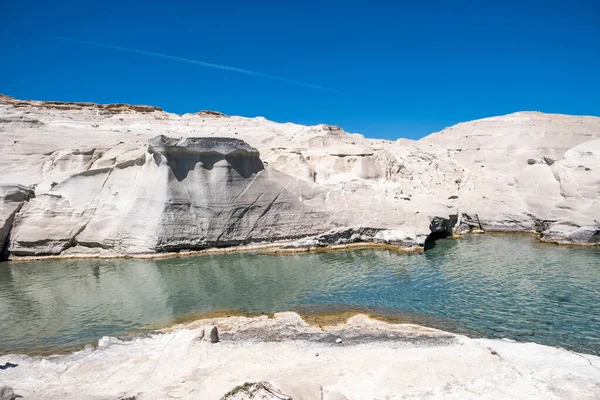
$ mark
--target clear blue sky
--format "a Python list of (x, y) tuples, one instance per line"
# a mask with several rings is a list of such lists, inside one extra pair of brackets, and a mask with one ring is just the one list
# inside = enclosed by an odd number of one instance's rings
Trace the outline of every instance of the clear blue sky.
[[(135, 103), (161, 106), (168, 111), (182, 113), (208, 109), (249, 117), (261, 115), (276, 121), (308, 124), (329, 123), (372, 137), (420, 137), (458, 122), (523, 110), (594, 115), (600, 115), (600, 1), (512, 1), (314, 1), (310, 0), (246, 1), (113, 1), (20, 0), (3, 2), (0, 12), (0, 92), (22, 99)], [(190, 63), (176, 58), (234, 67), (258, 73), (259, 75)], [(56, 36), (143, 51), (137, 52), (61, 39)], [(298, 83), (258, 76), (273, 75)], [(144, 51), (173, 57), (152, 56)], [(300, 83), (331, 89), (314, 88)]]

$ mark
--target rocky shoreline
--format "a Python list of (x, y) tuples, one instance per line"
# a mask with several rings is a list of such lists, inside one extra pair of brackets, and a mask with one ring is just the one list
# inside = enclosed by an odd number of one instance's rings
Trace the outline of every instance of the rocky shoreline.
[[(20, 262), (47, 260), (73, 260), (104, 259), (156, 259), (186, 257), (193, 257), (205, 255), (240, 253), (246, 253), (282, 255), (293, 255), (305, 253), (370, 249), (389, 251), (408, 254), (425, 252), (425, 248), (421, 246), (407, 247), (385, 243), (369, 242), (358, 242), (342, 244), (333, 244), (307, 245), (301, 241), (284, 241), (280, 242), (261, 243), (249, 245), (242, 245), (220, 248), (216, 247), (200, 250), (138, 254), (117, 254), (113, 253), (103, 254), (67, 254), (32, 256), (10, 256), (7, 261)], [(544, 238), (538, 231), (471, 231), (465, 233), (446, 236), (454, 240), (459, 240), (466, 235), (480, 235), (485, 234), (494, 236), (499, 235), (524, 235), (536, 237), (539, 244), (562, 246), (597, 246), (597, 243), (575, 243), (563, 241), (552, 241)]]
[(181, 115), (164, 112), (159, 107), (28, 101), (0, 96), (0, 245), (0, 258), (72, 256), (82, 257), (139, 256), (162, 253), (181, 253), (286, 242), (291, 249), (320, 248), (369, 243), (388, 245), (419, 251), (436, 238), (469, 233), (502, 231), (537, 232), (545, 242), (596, 245), (600, 242), (600, 201), (597, 190), (600, 183), (600, 118), (523, 112), (458, 124), (416, 141), (371, 139), (328, 125), (306, 126), (271, 122), (263, 118), (245, 118), (207, 112)]
[(221, 248), (210, 248), (203, 250), (152, 253), (146, 254), (62, 254), (50, 256), (11, 256), (7, 261), (20, 262), (35, 261), (42, 260), (103, 259), (154, 259), (184, 257), (190, 257), (213, 254), (247, 253), (283, 255), (288, 254), (292, 255), (306, 253), (336, 251), (368, 249), (375, 249), (392, 251), (400, 253), (420, 253), (424, 251), (424, 247), (405, 247), (387, 244), (366, 242), (361, 242), (348, 244), (328, 245), (319, 247), (303, 246), (296, 246), (294, 242), (286, 242), (278, 243), (273, 243), (250, 245), (244, 245)]
[(562, 349), (530, 343), (519, 343), (506, 340), (476, 339), (410, 324), (391, 324), (372, 319), (365, 315), (356, 315), (345, 322), (321, 327), (308, 325), (297, 313), (285, 312), (269, 317), (225, 317), (211, 318), (173, 327), (153, 334), (123, 340), (105, 337), (100, 340), (96, 348), (88, 348), (68, 355), (41, 357), (10, 355), (0, 356), (0, 365), (8, 366), (0, 371), (1, 382), (26, 399), (134, 399), (138, 400), (174, 398), (231, 399), (318, 399), (331, 400), (379, 398), (398, 399), (452, 398), (471, 399), (488, 398), (595, 399), (600, 385), (600, 357), (576, 353)]

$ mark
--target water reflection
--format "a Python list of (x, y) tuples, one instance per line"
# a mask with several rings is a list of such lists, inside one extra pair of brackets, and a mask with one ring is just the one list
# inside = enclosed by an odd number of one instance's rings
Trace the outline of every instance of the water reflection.
[(327, 310), (349, 308), (364, 310), (464, 333), (517, 339), (562, 346), (590, 353), (600, 353), (600, 249), (557, 247), (537, 244), (531, 237), (493, 237), (486, 235), (437, 242), (435, 248), (423, 255), (407, 255), (384, 251), (364, 250), (279, 256), (271, 255), (235, 254), (153, 260), (74, 260), (0, 264), (0, 352), (15, 351), (54, 350), (91, 343), (104, 335), (120, 335), (151, 327), (171, 324), (183, 316), (212, 310), (237, 309), (252, 313), (265, 313), (294, 309)]

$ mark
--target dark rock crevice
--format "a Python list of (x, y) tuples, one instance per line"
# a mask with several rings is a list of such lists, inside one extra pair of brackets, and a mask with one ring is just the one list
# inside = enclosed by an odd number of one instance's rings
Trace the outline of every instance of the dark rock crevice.
[(0, 225), (0, 262), (8, 260), (9, 256), (9, 250), (10, 237), (15, 216), (19, 212), (23, 205), (22, 202), (15, 210), (14, 212), (10, 214), (3, 225)]
[(4, 261), (8, 260), (10, 254), (9, 249), (11, 234), (16, 217), (25, 203), (35, 196), (33, 189), (20, 185), (9, 185), (7, 186), (0, 187), (0, 202), (4, 203), (2, 207), (7, 206), (10, 211), (10, 207), (14, 207), (11, 212), (0, 220), (0, 261)]
[(551, 227), (552, 224), (556, 222), (556, 220), (546, 220), (534, 218), (533, 217), (534, 228), (536, 232), (541, 233), (547, 230)]
[(458, 221), (458, 215), (454, 214), (455, 215), (450, 215), (446, 218), (437, 216), (432, 219), (429, 228), (431, 232), (424, 242), (424, 250), (426, 251), (435, 247), (435, 242), (440, 239), (452, 236), (454, 227), (455, 227)]
[(459, 227), (461, 232), (477, 230), (482, 232), (484, 230), (479, 217), (477, 213), (472, 215), (466, 213), (462, 213), (461, 215)]
[(589, 243), (600, 243), (600, 229), (599, 229), (595, 231), (588, 242)]

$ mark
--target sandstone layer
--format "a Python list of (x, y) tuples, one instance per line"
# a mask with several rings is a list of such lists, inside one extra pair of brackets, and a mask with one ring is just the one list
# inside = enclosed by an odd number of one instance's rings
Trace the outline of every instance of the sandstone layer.
[(368, 139), (329, 125), (306, 126), (271, 122), (263, 118), (232, 117), (210, 111), (181, 115), (166, 113), (158, 107), (23, 101), (0, 95), (0, 250), (5, 257), (52, 256), (104, 256), (135, 255), (281, 242), (290, 247), (314, 247), (363, 242), (388, 244), (409, 248), (422, 248), (428, 238), (474, 231), (531, 231), (540, 233), (543, 240), (559, 243), (596, 244), (600, 243), (600, 118), (524, 112), (462, 123), (416, 141)]
[(505, 340), (473, 339), (415, 325), (389, 324), (358, 315), (339, 325), (320, 328), (307, 325), (296, 313), (280, 313), (271, 318), (228, 317), (203, 320), (165, 332), (132, 338), (101, 338), (97, 347), (62, 356), (36, 357), (9, 355), (0, 356), (2, 383), (26, 399), (103, 399), (107, 400), (128, 399), (144, 400), (169, 398), (214, 400), (223, 399), (307, 400), (420, 399), (596, 399), (600, 389), (600, 357), (529, 343), (518, 343)]

